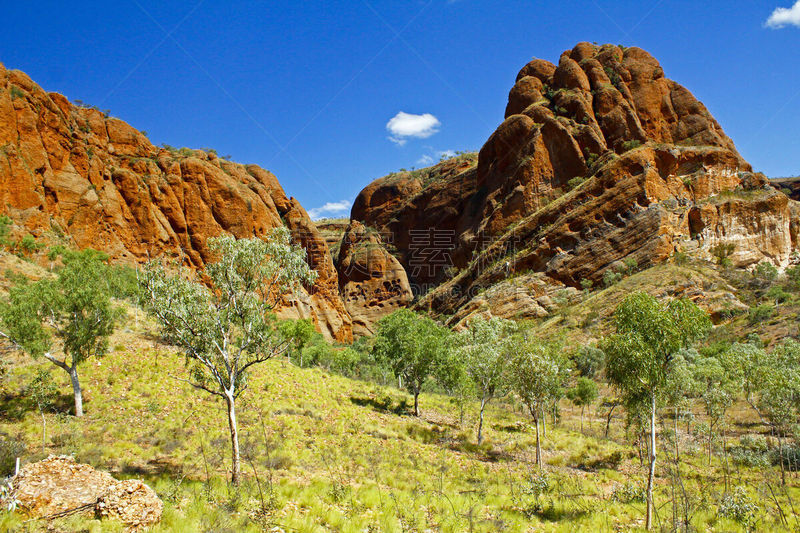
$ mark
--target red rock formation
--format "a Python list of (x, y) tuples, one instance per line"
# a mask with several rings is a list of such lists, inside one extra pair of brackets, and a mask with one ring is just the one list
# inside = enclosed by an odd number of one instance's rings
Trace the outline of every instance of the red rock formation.
[[(382, 178), (365, 187), (353, 206), (352, 217), (389, 235), (398, 248), (398, 257), (412, 282), (431, 289), (418, 305), (438, 312), (461, 315), (474, 311), (476, 289), (488, 288), (515, 272), (539, 271), (555, 282), (577, 287), (583, 278), (598, 281), (607, 269), (616, 269), (626, 257), (642, 266), (666, 260), (677, 250), (690, 249), (708, 257), (710, 247), (721, 241), (736, 241), (735, 263), (744, 267), (767, 258), (784, 267), (795, 245), (798, 223), (791, 223), (793, 208), (781, 194), (768, 191), (763, 177), (755, 175), (706, 108), (682, 86), (666, 78), (658, 62), (642, 49), (582, 43), (563, 53), (557, 65), (537, 58), (521, 69), (509, 96), (505, 119), (481, 149), (477, 166), (458, 173), (440, 173), (440, 178), (426, 186), (406, 175)], [(416, 232), (451, 231), (453, 245), (447, 251), (450, 262), (419, 272), (409, 245)]]
[(381, 318), (399, 308), (409, 306), (413, 297), (405, 271), (396, 258), (386, 250), (378, 233), (365, 227), (357, 221), (353, 221), (345, 232), (340, 249), (338, 262), (340, 290), (345, 306), (352, 319), (354, 335), (365, 335), (374, 333), (374, 324)]
[(118, 119), (108, 117), (96, 109), (72, 106), (61, 94), (45, 92), (22, 72), (0, 67), (0, 204), (3, 212), (36, 236), (56, 241), (65, 239), (80, 247), (91, 247), (108, 252), (115, 261), (140, 262), (157, 255), (184, 255), (189, 266), (200, 266), (210, 257), (206, 239), (227, 232), (239, 237), (265, 236), (270, 230), (285, 223), (292, 232), (294, 239), (306, 248), (311, 266), (320, 274), (315, 285), (287, 301), (282, 316), (312, 317), (326, 337), (344, 341), (352, 338), (350, 319), (339, 297), (337, 275), (324, 241), (297, 200), (287, 197), (274, 175), (254, 165), (241, 165), (219, 159), (214, 153), (188, 149), (174, 150), (155, 148), (142, 133)]

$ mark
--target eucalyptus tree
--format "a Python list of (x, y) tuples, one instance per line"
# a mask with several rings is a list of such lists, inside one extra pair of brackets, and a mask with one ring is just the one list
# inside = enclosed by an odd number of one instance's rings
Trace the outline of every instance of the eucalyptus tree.
[(673, 418), (674, 448), (676, 459), (680, 457), (680, 450), (678, 434), (678, 422), (683, 418), (688, 421), (692, 418), (691, 405), (691, 400), (699, 395), (697, 384), (693, 370), (693, 364), (700, 356), (694, 348), (679, 350), (672, 358), (667, 374), (667, 379), (662, 396), (666, 406), (672, 410)]
[(698, 388), (708, 422), (708, 460), (710, 465), (713, 453), (713, 445), (714, 431), (718, 426), (723, 425), (726, 412), (734, 402), (741, 389), (739, 377), (735, 367), (725, 360), (725, 352), (715, 356), (699, 357), (693, 364), (693, 376)]
[(456, 405), (459, 411), (459, 426), (463, 426), (464, 422), (465, 409), (469, 401), (475, 395), (475, 386), (468, 373), (465, 361), (459, 352), (455, 349), (447, 349), (440, 360), (435, 371), (436, 379), (439, 384), (450, 397), (452, 402)]
[(119, 312), (112, 304), (110, 290), (107, 256), (94, 250), (65, 253), (63, 267), (59, 270), (55, 279), (47, 278), (34, 282), (22, 282), (11, 288), (7, 299), (0, 303), (0, 334), (10, 340), (14, 345), (35, 358), (42, 357), (67, 373), (72, 384), (75, 416), (83, 417), (83, 397), (78, 370), (79, 366), (90, 358), (104, 356), (108, 348), (108, 339), (112, 332)]
[(781, 469), (782, 480), (785, 484), (785, 460), (783, 448), (783, 440), (796, 429), (800, 415), (800, 343), (788, 338), (776, 346), (773, 350), (768, 364), (762, 368), (758, 404), (761, 411), (764, 415), (778, 441), (779, 462)]
[(604, 339), (601, 347), (606, 354), (606, 376), (619, 391), (626, 403), (641, 403), (649, 406), (649, 463), (647, 492), (646, 528), (651, 529), (653, 516), (653, 489), (656, 461), (656, 428), (657, 402), (667, 385), (674, 355), (693, 341), (705, 335), (712, 325), (707, 314), (687, 299), (675, 299), (664, 305), (648, 294), (641, 292), (628, 296), (615, 311), (614, 320), (615, 334)]
[(514, 347), (513, 335), (516, 328), (515, 322), (495, 317), (488, 319), (479, 317), (470, 321), (467, 328), (458, 334), (456, 352), (465, 362), (467, 373), (474, 384), (474, 388), (480, 402), (479, 421), (477, 431), (477, 443), (481, 443), (483, 439), (484, 412), (487, 405), (492, 399), (503, 397), (508, 393), (508, 367)]
[(570, 368), (568, 360), (561, 354), (558, 346), (517, 336), (511, 367), (511, 381), (514, 390), (528, 410), (534, 421), (536, 436), (536, 464), (542, 469), (541, 451), (540, 421), (546, 407), (560, 392), (569, 376)]
[(207, 264), (192, 280), (186, 271), (172, 276), (162, 263), (152, 262), (144, 268), (139, 280), (143, 305), (157, 321), (166, 340), (181, 349), (190, 365), (190, 377), (187, 381), (192, 387), (223, 399), (226, 406), (232, 453), (232, 483), (238, 484), (240, 476), (240, 455), (235, 402), (247, 388), (249, 372), (253, 366), (285, 353), (292, 347), (293, 339), (281, 332), (273, 311), (282, 296), (304, 283), (312, 284), (317, 274), (308, 267), (304, 250), (290, 241), (289, 231), (282, 227), (272, 231), (266, 239), (237, 239), (231, 236), (223, 236), (209, 240), (209, 247), (216, 260)]
[(406, 389), (414, 397), (414, 415), (419, 416), (419, 396), (425, 383), (435, 374), (448, 350), (450, 331), (430, 318), (416, 313), (408, 309), (402, 308), (379, 320), (373, 348), (376, 360), (387, 364)]
[(566, 395), (574, 405), (580, 407), (580, 428), (582, 434), (583, 432), (584, 408), (590, 405), (598, 398), (598, 386), (592, 379), (582, 376), (577, 379), (575, 386), (567, 391)]

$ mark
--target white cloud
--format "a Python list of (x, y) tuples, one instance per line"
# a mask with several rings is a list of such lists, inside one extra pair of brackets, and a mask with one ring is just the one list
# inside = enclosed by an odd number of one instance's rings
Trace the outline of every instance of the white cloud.
[(790, 8), (785, 8), (779, 7), (775, 9), (767, 20), (765, 26), (769, 28), (776, 29), (782, 28), (788, 25), (792, 25), (800, 27), (800, 0), (799, 0)]
[(405, 144), (409, 138), (427, 138), (438, 132), (441, 125), (440, 121), (433, 115), (428, 113), (418, 115), (406, 113), (401, 111), (387, 122), (386, 127), (390, 134), (389, 140), (401, 146)]
[(313, 221), (325, 217), (323, 216), (340, 215), (349, 212), (352, 202), (348, 200), (344, 200), (339, 202), (328, 202), (319, 207), (313, 208), (308, 211), (309, 216)]
[(428, 166), (434, 163), (434, 158), (429, 155), (423, 155), (417, 162), (418, 165)]
[(452, 150), (443, 150), (445, 151), (441, 151), (437, 152), (437, 156), (438, 155), (440, 159), (448, 159), (456, 156), (456, 152)]

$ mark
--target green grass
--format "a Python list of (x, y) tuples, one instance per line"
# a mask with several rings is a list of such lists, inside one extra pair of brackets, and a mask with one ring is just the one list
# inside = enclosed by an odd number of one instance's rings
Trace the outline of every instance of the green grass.
[[(40, 417), (20, 394), (40, 363), (20, 356), (13, 364), (2, 395), (0, 433), (26, 443), (24, 462), (37, 460), (48, 454), (74, 454), (78, 460), (109, 471), (119, 477), (142, 477), (165, 501), (164, 519), (153, 531), (261, 531), (275, 526), (287, 531), (560, 531), (607, 531), (640, 527), (644, 504), (611, 498), (622, 484), (641, 486), (645, 475), (634, 449), (624, 442), (624, 430), (618, 417), (612, 425), (612, 439), (601, 438), (605, 423), (594, 409), (587, 410), (587, 436), (577, 432), (577, 411), (563, 404), (563, 420), (556, 428), (548, 426), (544, 446), (548, 489), (538, 496), (532, 493), (534, 435), (528, 421), (512, 402), (491, 404), (487, 417), (486, 441), (478, 446), (473, 439), (477, 405), (469, 406), (465, 427), (459, 427), (456, 409), (445, 396), (428, 393), (421, 397), (422, 416), (418, 419), (395, 407), (410, 400), (397, 389), (347, 379), (315, 369), (300, 369), (280, 359), (260, 366), (239, 406), (245, 481), (238, 490), (226, 483), (230, 454), (223, 405), (180, 381), (186, 374), (181, 357), (148, 335), (152, 328), (140, 311), (129, 307), (124, 327), (111, 340), (112, 353), (81, 368), (87, 413), (82, 421), (64, 414), (48, 413), (48, 442), (42, 451)], [(688, 491), (704, 502), (695, 519), (698, 527), (736, 531), (736, 523), (716, 518), (716, 498), (722, 497), (721, 466), (717, 460), (706, 466), (701, 445), (689, 443), (683, 470)], [(121, 531), (120, 527), (81, 516), (56, 521), (62, 530)], [(0, 530), (39, 530), (45, 525), (14, 514), (0, 516)], [(63, 394), (58, 404), (63, 411), (70, 406), (67, 377), (56, 368), (53, 373)], [(737, 483), (758, 487), (763, 475), (756, 470), (739, 470)], [(661, 463), (656, 501), (669, 501), (670, 487)], [(262, 506), (255, 468), (266, 504)], [(392, 408), (382, 408), (388, 395)], [(800, 498), (796, 488), (790, 488), (793, 497)]]

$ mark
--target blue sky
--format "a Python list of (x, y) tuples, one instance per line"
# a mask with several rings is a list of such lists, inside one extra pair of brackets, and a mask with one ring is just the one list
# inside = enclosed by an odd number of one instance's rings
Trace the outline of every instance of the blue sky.
[[(800, 1), (791, 0), (532, 1), (428, 0), (389, 1), (353, 0), (258, 2), (170, 1), (66, 2), (61, 1), (11, 2), (4, 6), (4, 29), (0, 36), (0, 60), (9, 68), (20, 68), (46, 89), (99, 106), (148, 133), (154, 144), (213, 148), (243, 163), (257, 163), (275, 172), (287, 193), (318, 215), (345, 215), (353, 198), (370, 180), (400, 168), (412, 168), (451, 150), (478, 149), (501, 121), (508, 93), (519, 69), (534, 56), (556, 62), (561, 52), (584, 40), (646, 48), (661, 62), (667, 76), (687, 86), (708, 107), (753, 166), (771, 176), (800, 175)], [(340, 209), (321, 210), (325, 203)]]

